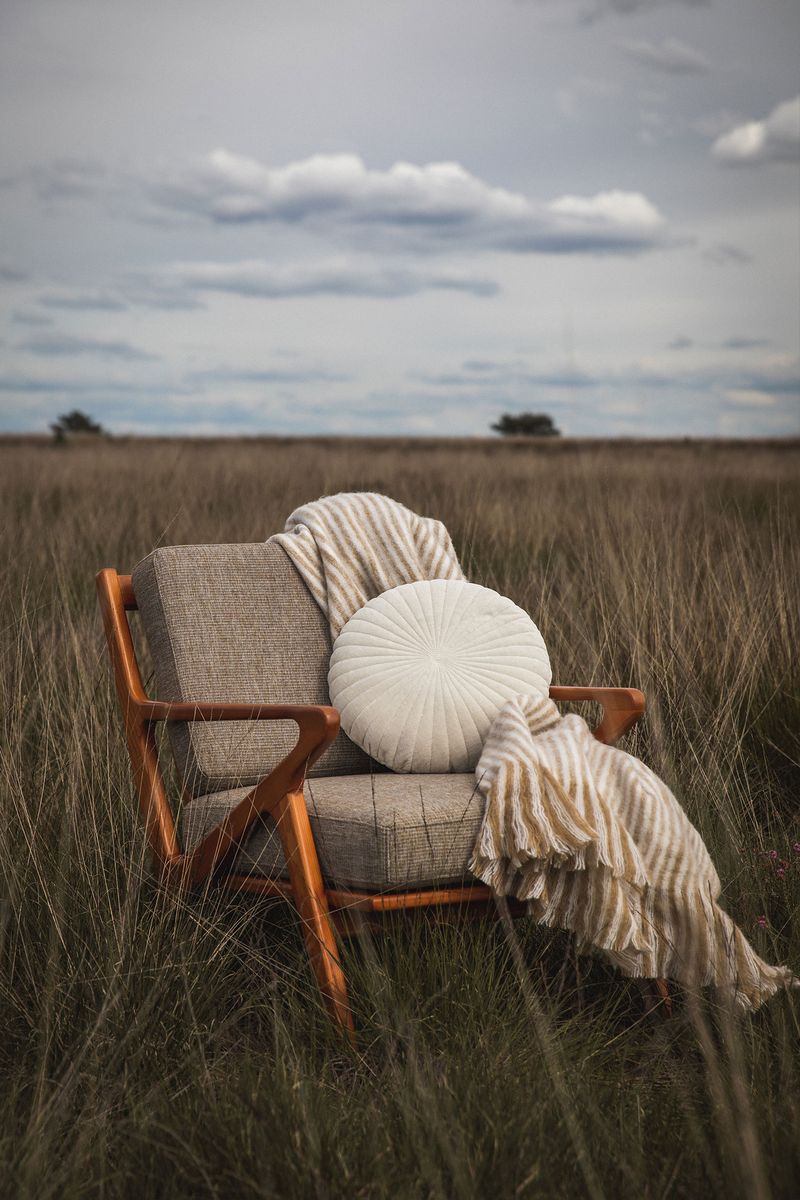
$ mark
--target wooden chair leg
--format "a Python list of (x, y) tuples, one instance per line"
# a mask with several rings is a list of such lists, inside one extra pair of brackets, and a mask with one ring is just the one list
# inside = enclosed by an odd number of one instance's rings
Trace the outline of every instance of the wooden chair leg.
[(663, 1019), (670, 1019), (673, 1014), (673, 1007), (672, 998), (667, 980), (662, 978), (646, 978), (638, 980), (639, 989), (642, 995), (645, 1011), (648, 1015), (656, 1013)]
[(654, 980), (655, 990), (660, 999), (664, 1017), (671, 1018), (673, 1014), (673, 1007), (672, 998), (667, 980), (662, 978), (658, 978)]
[(305, 943), (311, 963), (326, 1009), (351, 1042), (355, 1045), (353, 1016), (348, 1001), (345, 977), (341, 966), (334, 930), (315, 846), (302, 791), (287, 793), (274, 811), (287, 863), (294, 901), (302, 926)]

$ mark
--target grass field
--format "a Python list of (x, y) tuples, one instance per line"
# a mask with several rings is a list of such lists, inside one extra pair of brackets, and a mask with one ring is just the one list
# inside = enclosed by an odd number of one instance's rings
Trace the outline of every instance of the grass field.
[(800, 445), (271, 442), (122, 442), (79, 445), (0, 444), (2, 636), (0, 786), (0, 1184), (2, 1197), (393, 1197), (783, 1197), (797, 1194), (800, 1168), (800, 993), (778, 996), (755, 1016), (734, 1022), (721, 1008), (680, 1003), (671, 1023), (646, 1014), (638, 988), (595, 960), (576, 958), (567, 937), (519, 922), (511, 939), (499, 922), (446, 927), (413, 920), (343, 951), (360, 1032), (358, 1053), (342, 1048), (318, 1008), (296, 928), (282, 905), (216, 896), (178, 900), (157, 890), (148, 877), (94, 596), (93, 575), (101, 565), (129, 569), (157, 544), (262, 540), (301, 502), (335, 490), (377, 489), (447, 523), (469, 577), (509, 595), (531, 613), (549, 645), (556, 683), (638, 685), (649, 698), (646, 722), (624, 741), (669, 783), (706, 839), (723, 878), (723, 903), (766, 959), (800, 968), (799, 742)]

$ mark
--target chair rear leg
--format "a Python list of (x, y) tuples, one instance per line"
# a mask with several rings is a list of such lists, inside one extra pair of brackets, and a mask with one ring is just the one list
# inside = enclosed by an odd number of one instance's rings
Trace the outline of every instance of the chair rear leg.
[(668, 981), (663, 978), (657, 978), (654, 982), (656, 992), (659, 998), (661, 1004), (664, 1017), (671, 1018), (673, 1014), (673, 1003)]
[(329, 1015), (343, 1030), (351, 1043), (355, 1044), (353, 1016), (348, 1002), (345, 976), (341, 966), (337, 944), (320, 867), (302, 791), (287, 793), (274, 812), (287, 863), (294, 901), (301, 922), (305, 944), (316, 980)]
[(640, 992), (642, 996), (645, 1012), (649, 1015), (656, 1013), (663, 1019), (670, 1019), (673, 1015), (673, 1003), (668, 981), (662, 978), (642, 978), (637, 980)]

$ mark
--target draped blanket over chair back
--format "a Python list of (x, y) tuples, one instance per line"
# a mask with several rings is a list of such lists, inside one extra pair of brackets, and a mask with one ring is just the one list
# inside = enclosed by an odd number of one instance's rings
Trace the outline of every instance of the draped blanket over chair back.
[[(531, 914), (542, 923), (574, 932), (580, 950), (596, 950), (629, 977), (672, 978), (689, 987), (714, 986), (744, 1009), (755, 1009), (780, 987), (799, 986), (789, 970), (764, 963), (717, 901), (722, 887), (704, 842), (665, 783), (638, 759), (594, 739), (584, 720), (574, 715), (562, 717), (551, 699), (521, 695), (504, 705), (493, 723), (476, 770), (477, 784), (487, 803), (470, 864), (472, 872), (496, 891), (528, 902)], [(273, 537), (288, 553), (327, 619), (334, 639), (352, 614), (381, 592), (419, 579), (464, 578), (445, 525), (419, 516), (388, 497), (372, 493), (344, 493), (306, 504), (290, 515), (284, 532)]]
[(446, 526), (437, 520), (421, 517), (392, 499), (376, 493), (342, 493), (298, 507), (287, 520), (285, 531), (268, 540), (278, 542), (290, 557), (329, 622), (333, 640), (352, 614), (373, 598), (394, 587), (419, 580), (464, 578)]

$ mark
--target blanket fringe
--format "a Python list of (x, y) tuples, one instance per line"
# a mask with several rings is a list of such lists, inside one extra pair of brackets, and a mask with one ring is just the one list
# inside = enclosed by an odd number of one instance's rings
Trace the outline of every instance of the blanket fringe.
[(781, 987), (800, 986), (787, 967), (765, 964), (717, 901), (721, 886), (705, 846), (668, 787), (641, 763), (616, 749), (596, 743), (580, 717), (561, 718), (550, 700), (520, 696), (506, 705), (495, 721), (476, 772), (479, 786), (488, 799), (469, 869), (497, 894), (522, 899), (537, 922), (574, 933), (580, 951), (597, 951), (628, 977), (673, 979), (688, 987), (710, 986), (730, 997), (741, 1010), (755, 1010)]

